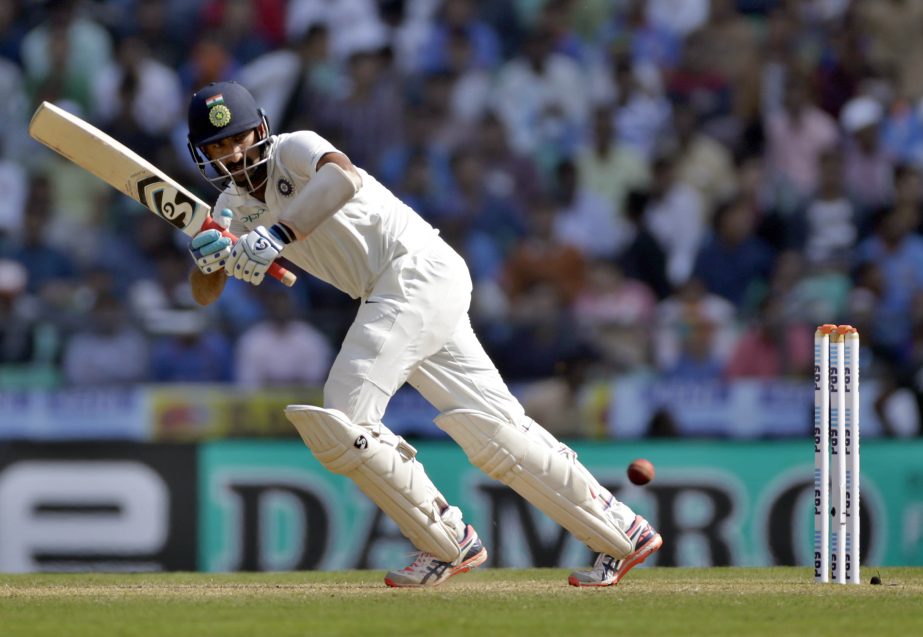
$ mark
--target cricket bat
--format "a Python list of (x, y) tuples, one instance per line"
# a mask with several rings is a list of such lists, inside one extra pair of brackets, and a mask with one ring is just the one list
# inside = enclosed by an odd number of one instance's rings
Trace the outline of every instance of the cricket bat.
[[(236, 243), (237, 238), (225, 229), (211, 217), (211, 207), (191, 193), (152, 164), (110, 136), (86, 122), (49, 102), (43, 102), (34, 113), (29, 126), (29, 133), (35, 139), (143, 205), (151, 211), (191, 237), (205, 229), (216, 229)], [(273, 263), (268, 270), (269, 274), (290, 288), (295, 282), (297, 277), (277, 263)]]

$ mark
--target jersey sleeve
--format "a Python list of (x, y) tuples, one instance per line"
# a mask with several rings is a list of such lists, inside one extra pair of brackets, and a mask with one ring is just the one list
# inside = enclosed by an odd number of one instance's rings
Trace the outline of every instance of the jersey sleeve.
[(305, 130), (286, 135), (280, 140), (277, 152), (278, 158), (285, 167), (299, 177), (310, 179), (316, 174), (317, 164), (322, 157), (328, 153), (335, 152), (341, 152), (330, 142), (315, 132)]

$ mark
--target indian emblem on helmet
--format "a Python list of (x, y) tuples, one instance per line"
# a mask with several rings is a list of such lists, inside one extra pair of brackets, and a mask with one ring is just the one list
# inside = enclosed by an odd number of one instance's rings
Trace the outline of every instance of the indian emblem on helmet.
[(227, 106), (223, 104), (218, 104), (209, 109), (209, 115), (208, 113), (209, 122), (214, 126), (219, 128), (228, 125), (231, 120), (231, 112)]
[(292, 196), (294, 188), (292, 182), (287, 179), (283, 177), (278, 180), (277, 185), (277, 189), (280, 194), (285, 197)]

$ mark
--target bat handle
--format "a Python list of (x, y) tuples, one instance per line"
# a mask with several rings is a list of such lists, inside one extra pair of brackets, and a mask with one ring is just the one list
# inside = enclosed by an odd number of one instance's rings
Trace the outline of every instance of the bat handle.
[[(268, 274), (275, 278), (288, 287), (292, 287), (297, 280), (297, 276), (276, 262), (273, 262), (268, 269)], [(208, 229), (216, 229), (233, 242), (236, 243), (238, 239), (235, 235), (224, 228), (211, 217), (207, 217), (202, 227), (203, 230)]]

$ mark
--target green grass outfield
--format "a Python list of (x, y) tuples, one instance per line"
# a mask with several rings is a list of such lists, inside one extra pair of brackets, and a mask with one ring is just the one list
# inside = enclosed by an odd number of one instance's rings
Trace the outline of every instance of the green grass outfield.
[[(381, 571), (244, 574), (57, 574), (0, 575), (0, 633), (3, 637), (216, 636), (277, 637), (302, 636), (413, 635), (499, 637), (575, 636), (652, 637), (663, 635), (754, 636), (923, 636), (923, 568), (881, 568), (882, 586), (815, 585), (807, 568), (644, 568), (633, 571), (619, 586), (600, 589), (577, 589), (566, 585), (566, 569), (485, 569), (460, 576), (433, 590), (389, 589), (383, 585)], [(865, 582), (877, 571), (867, 567), (862, 571)]]

